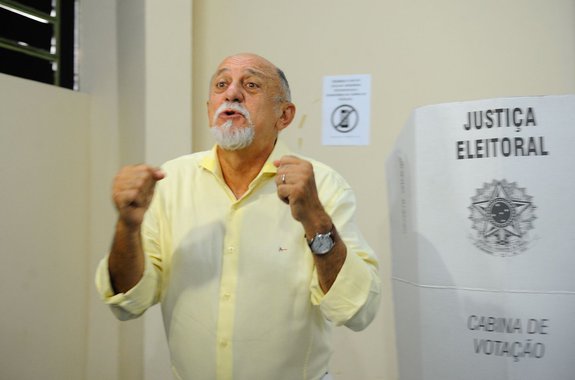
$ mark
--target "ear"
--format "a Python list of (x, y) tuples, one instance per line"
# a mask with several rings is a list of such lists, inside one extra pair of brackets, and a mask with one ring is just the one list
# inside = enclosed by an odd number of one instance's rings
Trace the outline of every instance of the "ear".
[(290, 102), (286, 102), (281, 105), (281, 114), (276, 124), (278, 132), (282, 130), (288, 126), (293, 120), (296, 112), (296, 108), (294, 104)]

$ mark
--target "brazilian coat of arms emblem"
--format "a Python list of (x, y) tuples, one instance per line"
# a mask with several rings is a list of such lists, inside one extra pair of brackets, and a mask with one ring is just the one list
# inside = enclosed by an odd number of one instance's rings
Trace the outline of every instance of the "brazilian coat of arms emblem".
[(504, 180), (494, 180), (490, 183), (484, 183), (483, 187), (477, 190), (476, 195), (471, 198), (470, 213), (469, 218), (472, 222), (472, 227), (475, 232), (472, 238), (476, 246), (487, 253), (497, 256), (514, 256), (526, 250), (529, 242), (528, 233), (533, 227), (533, 222), (536, 218), (534, 212), (536, 208), (532, 201), (532, 197), (527, 194), (524, 188), (519, 188), (515, 182), (510, 183)]

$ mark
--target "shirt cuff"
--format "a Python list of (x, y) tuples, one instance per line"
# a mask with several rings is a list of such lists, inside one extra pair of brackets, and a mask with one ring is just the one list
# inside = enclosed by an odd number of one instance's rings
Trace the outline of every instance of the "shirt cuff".
[(374, 276), (369, 264), (358, 254), (348, 254), (345, 261), (332, 286), (328, 292), (324, 293), (320, 287), (317, 272), (315, 269), (311, 287), (311, 300), (314, 305), (318, 305), (324, 316), (338, 326), (344, 324), (354, 316), (362, 307), (366, 302), (374, 280)]
[(108, 267), (108, 256), (100, 261), (96, 273), (96, 287), (103, 301), (110, 306), (111, 309), (118, 319), (123, 320), (132, 319), (139, 316), (154, 303), (156, 283), (156, 274), (148, 256), (144, 254), (145, 262), (144, 274), (138, 283), (128, 291), (124, 293), (115, 293), (112, 287)]

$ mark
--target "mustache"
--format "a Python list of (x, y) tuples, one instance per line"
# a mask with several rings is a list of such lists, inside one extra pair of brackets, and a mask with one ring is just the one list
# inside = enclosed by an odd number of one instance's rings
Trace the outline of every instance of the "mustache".
[(224, 102), (219, 106), (214, 115), (214, 119), (213, 122), (214, 123), (221, 113), (230, 110), (235, 111), (239, 113), (247, 119), (249, 120), (250, 117), (249, 112), (242, 104), (234, 102)]

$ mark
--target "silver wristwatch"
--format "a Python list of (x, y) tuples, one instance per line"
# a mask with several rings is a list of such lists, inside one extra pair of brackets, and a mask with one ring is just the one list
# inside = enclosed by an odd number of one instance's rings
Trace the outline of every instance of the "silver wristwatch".
[(318, 232), (312, 239), (307, 242), (312, 252), (317, 255), (323, 255), (331, 251), (335, 244), (333, 237), (333, 227), (330, 231), (324, 234)]

